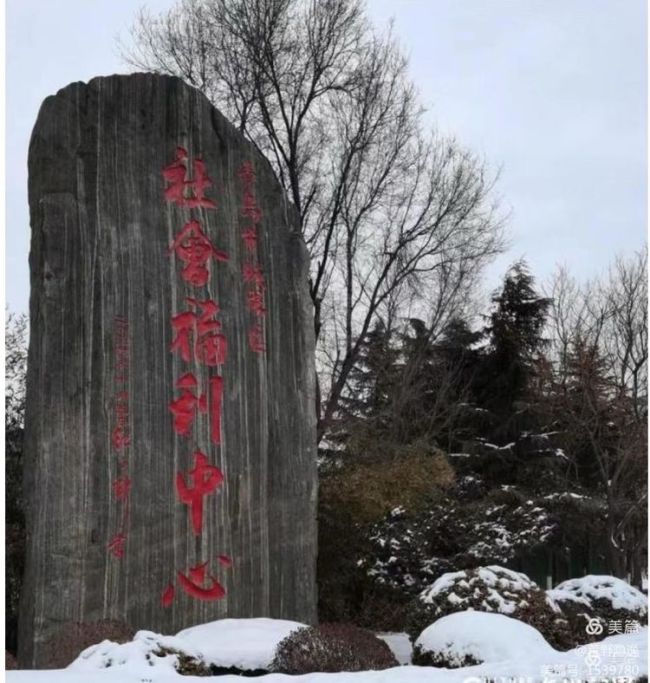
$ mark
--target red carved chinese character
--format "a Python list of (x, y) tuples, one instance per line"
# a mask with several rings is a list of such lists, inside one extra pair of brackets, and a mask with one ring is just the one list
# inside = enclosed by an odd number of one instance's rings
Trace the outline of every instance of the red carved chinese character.
[(227, 555), (223, 554), (216, 557), (219, 563), (228, 568), (232, 567), (232, 559)]
[[(205, 197), (205, 190), (213, 184), (207, 173), (204, 162), (200, 159), (196, 159), (193, 164), (194, 180), (186, 180), (188, 152), (182, 147), (177, 147), (176, 160), (163, 169), (163, 176), (167, 182), (172, 184), (165, 191), (165, 200), (190, 208), (202, 207), (207, 208), (216, 208), (216, 203), (212, 200)], [(186, 190), (190, 191), (188, 197)]]
[(249, 185), (253, 182), (255, 178), (255, 174), (253, 166), (251, 160), (245, 160), (239, 170), (238, 175), (242, 181), (245, 185)]
[(265, 287), (265, 279), (261, 266), (250, 263), (245, 263), (243, 269), (243, 276), (244, 282), (253, 284), (256, 286), (263, 288)]
[(182, 358), (185, 362), (189, 362), (191, 358), (192, 338), (193, 333), (195, 338), (195, 355), (198, 361), (210, 366), (223, 364), (226, 360), (227, 348), (227, 337), (217, 332), (221, 327), (221, 323), (213, 318), (219, 313), (219, 306), (212, 300), (200, 301), (193, 299), (185, 299), (189, 304), (199, 308), (203, 311), (200, 316), (191, 311), (180, 313), (172, 318), (172, 324), (177, 333), (171, 345), (171, 352), (179, 350)]
[[(203, 601), (210, 601), (222, 598), (227, 594), (222, 585), (212, 576), (206, 577), (206, 567), (207, 563), (189, 569), (189, 577), (178, 571), (177, 577), (180, 584), (184, 591), (189, 595)], [(207, 578), (211, 583), (207, 588), (202, 587)]]
[(257, 245), (257, 234), (255, 229), (256, 228), (252, 227), (247, 229), (242, 232), (242, 238), (245, 244), (247, 251), (251, 252), (255, 252)]
[(109, 552), (116, 558), (121, 559), (124, 555), (124, 546), (126, 539), (125, 535), (121, 533), (118, 533), (111, 539), (108, 545)]
[(264, 353), (266, 350), (263, 328), (260, 324), (254, 326), (250, 329), (248, 334), (249, 348), (256, 353)]
[(188, 472), (193, 485), (188, 487), (183, 474), (179, 472), (176, 477), (176, 487), (181, 502), (190, 506), (193, 531), (195, 535), (201, 534), (203, 519), (203, 497), (214, 491), (223, 481), (223, 474), (219, 468), (209, 464), (207, 456), (200, 451), (196, 451), (194, 455), (195, 461), (194, 468)]
[[(188, 572), (189, 577), (181, 572), (177, 572), (177, 578), (184, 591), (189, 595), (203, 601), (210, 601), (222, 598), (227, 594), (224, 588), (213, 576), (206, 576), (206, 572), (207, 562), (190, 568)], [(164, 590), (161, 597), (161, 603), (163, 607), (169, 607), (173, 602), (175, 595), (175, 587), (171, 582)], [(207, 587), (203, 587), (207, 578), (210, 582)]]
[(124, 370), (128, 369), (128, 363), (129, 359), (128, 354), (128, 347), (118, 346), (115, 349), (115, 371)]
[(253, 224), (257, 224), (262, 218), (262, 213), (256, 203), (256, 198), (251, 190), (248, 189), (244, 191), (243, 200), (243, 206), (242, 215), (250, 219)]
[(175, 589), (173, 584), (169, 584), (165, 589), (161, 597), (161, 603), (163, 607), (168, 607), (172, 604), (175, 594)]
[(127, 475), (123, 475), (117, 478), (112, 484), (112, 489), (114, 496), (116, 500), (120, 501), (127, 500), (131, 486), (131, 480)]
[(122, 424), (118, 424), (113, 430), (111, 436), (111, 440), (114, 450), (120, 450), (131, 444), (130, 443), (130, 436), (124, 431), (124, 427)]
[(264, 305), (264, 288), (258, 286), (247, 291), (247, 306), (256, 316), (265, 316), (266, 312), (266, 309)]
[[(169, 403), (169, 409), (174, 417), (173, 431), (182, 436), (189, 436), (198, 409), (202, 414), (208, 412), (208, 396), (204, 393), (200, 397), (191, 391), (197, 386), (197, 381), (193, 373), (186, 373), (176, 382), (176, 387), (182, 390), (180, 397)], [(211, 441), (217, 444), (221, 442), (221, 420), (223, 385), (223, 378), (219, 376), (210, 378), (209, 410), (211, 423)]]
[(183, 436), (189, 436), (192, 425), (195, 418), (197, 409), (205, 413), (207, 410), (207, 398), (205, 394), (199, 397), (191, 391), (197, 386), (197, 381), (195, 377), (192, 373), (185, 373), (176, 383), (176, 387), (182, 390), (180, 397), (169, 403), (169, 409), (172, 413), (174, 418), (173, 428), (176, 433)]
[(182, 276), (186, 282), (195, 286), (203, 286), (209, 281), (209, 271), (207, 265), (211, 257), (222, 262), (228, 261), (228, 255), (224, 252), (216, 249), (202, 230), (200, 224), (197, 220), (190, 220), (182, 229), (168, 250), (168, 254), (175, 250), (177, 256), (186, 264), (182, 272)]

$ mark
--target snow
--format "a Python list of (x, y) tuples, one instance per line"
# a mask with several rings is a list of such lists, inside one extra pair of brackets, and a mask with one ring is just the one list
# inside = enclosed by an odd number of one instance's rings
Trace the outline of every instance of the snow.
[(531, 626), (502, 614), (466, 611), (456, 613), (440, 618), (422, 632), (416, 643), (423, 651), (439, 655), (448, 661), (450, 665), (461, 666), (468, 656), (479, 663), (495, 663), (518, 658), (523, 650), (528, 656), (542, 659), (546, 657), (552, 659), (555, 651), (538, 631)]
[(588, 575), (584, 577), (568, 580), (561, 583), (553, 590), (557, 592), (554, 599), (561, 599), (560, 595), (571, 594), (574, 598), (587, 600), (590, 605), (592, 600), (605, 600), (611, 603), (613, 609), (619, 609), (637, 613), (641, 616), (645, 616), (648, 611), (648, 599), (644, 594), (621, 579), (612, 576)]
[(208, 663), (227, 668), (234, 667), (241, 669), (268, 669), (274, 656), (277, 645), (292, 632), (306, 625), (295, 621), (265, 618), (252, 618), (250, 619), (223, 619), (185, 629), (179, 632), (176, 637), (181, 642), (200, 651)]
[(95, 671), (107, 668), (124, 668), (149, 674), (154, 670), (175, 673), (176, 655), (170, 654), (162, 657), (155, 654), (163, 648), (191, 656), (205, 663), (226, 668), (234, 667), (251, 670), (269, 668), (278, 644), (292, 632), (304, 626), (301, 622), (264, 618), (250, 619), (222, 619), (182, 630), (175, 636), (164, 636), (148, 631), (139, 631), (131, 642), (120, 644), (106, 640), (83, 651), (68, 668), (73, 671)]
[(377, 633), (377, 637), (386, 642), (400, 665), (407, 665), (411, 663), (413, 647), (407, 633)]
[(87, 648), (69, 665), (68, 670), (75, 672), (83, 672), (86, 677), (88, 673), (109, 668), (113, 670), (126, 669), (130, 672), (147, 674), (158, 673), (176, 674), (175, 664), (178, 656), (171, 654), (159, 657), (156, 653), (163, 648), (183, 653), (201, 660), (202, 656), (200, 650), (189, 643), (172, 636), (166, 636), (143, 630), (136, 633), (132, 641), (125, 643), (117, 643), (107, 640)]
[[(270, 675), (257, 678), (262, 683), (478, 683), (485, 680), (525, 679), (527, 683), (562, 683), (562, 679), (583, 680), (611, 680), (617, 677), (640, 678), (648, 675), (648, 629), (644, 627), (638, 633), (613, 636), (597, 643), (581, 647), (569, 652), (544, 651), (540, 648), (529, 653), (523, 646), (514, 657), (504, 661), (451, 670), (427, 667), (404, 666), (387, 670), (336, 674), (311, 674), (303, 676)], [(71, 670), (11, 671), (6, 673), (7, 683), (205, 683), (206, 678), (180, 675), (174, 672), (152, 667), (145, 673), (128, 668), (110, 668), (92, 672)], [(219, 676), (218, 683), (241, 683), (241, 676)]]
[[(472, 602), (472, 596), (469, 592), (473, 587), (481, 585), (487, 589), (487, 594), (483, 604), (486, 610), (500, 612), (504, 614), (513, 614), (521, 604), (522, 593), (537, 589), (537, 585), (525, 575), (506, 568), (495, 565), (479, 568), (474, 575), (466, 571), (452, 572), (444, 574), (440, 577), (429, 587), (423, 590), (419, 596), (420, 601), (426, 604), (431, 604), (437, 602), (442, 594), (451, 591), (445, 598), (456, 606)], [(460, 596), (451, 590), (460, 588), (468, 591), (467, 597)]]
[(543, 496), (545, 500), (555, 501), (564, 499), (583, 500), (589, 499), (589, 497), (585, 495), (578, 494), (573, 492), (558, 492), (550, 494)]
[(547, 590), (546, 595), (548, 601), (559, 610), (561, 610), (561, 604), (565, 602), (571, 602), (591, 609), (591, 603), (587, 598), (583, 597), (564, 589), (556, 588), (555, 589)]

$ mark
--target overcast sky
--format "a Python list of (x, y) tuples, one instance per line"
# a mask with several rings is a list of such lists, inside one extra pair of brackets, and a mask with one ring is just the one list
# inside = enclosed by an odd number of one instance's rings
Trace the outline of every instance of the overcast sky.
[[(512, 212), (509, 228), (511, 248), (487, 273), (486, 286), (492, 288), (509, 263), (524, 255), (537, 277), (546, 278), (559, 262), (566, 265), (580, 278), (588, 278), (603, 270), (614, 254), (637, 250), (646, 240), (647, 131), (646, 124), (646, 0), (368, 0), (370, 18), (382, 24), (394, 15), (396, 32), (411, 60), (411, 71), (428, 111), (429, 120), (484, 156), (493, 167), (502, 169), (498, 192)], [(29, 295), (29, 225), (26, 164), (29, 136), (42, 100), (70, 82), (126, 71), (115, 46), (115, 36), (126, 31), (143, 0), (7, 0), (6, 233), (6, 298), (11, 311), (27, 311)], [(172, 7), (174, 0), (152, 0), (146, 4), (156, 12)]]

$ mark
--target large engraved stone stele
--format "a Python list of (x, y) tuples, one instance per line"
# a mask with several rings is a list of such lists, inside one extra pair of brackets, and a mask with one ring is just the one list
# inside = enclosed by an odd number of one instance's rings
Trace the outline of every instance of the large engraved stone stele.
[[(166, 633), (218, 618), (264, 616), (315, 621), (316, 492), (314, 336), (308, 288), (308, 263), (296, 216), (267, 162), (199, 92), (173, 77), (136, 73), (73, 83), (43, 102), (32, 136), (29, 152), (29, 197), (32, 227), (30, 324), (25, 453), (28, 544), (20, 620), (20, 661), (24, 667), (44, 664), (48, 642), (65, 622), (120, 619), (135, 627)], [(193, 481), (208, 491), (191, 503)], [(203, 259), (201, 249), (207, 238), (216, 250)], [(221, 407), (212, 379), (222, 377)], [(180, 233), (193, 219), (202, 231)], [(220, 434), (215, 436), (214, 417), (220, 410)]]

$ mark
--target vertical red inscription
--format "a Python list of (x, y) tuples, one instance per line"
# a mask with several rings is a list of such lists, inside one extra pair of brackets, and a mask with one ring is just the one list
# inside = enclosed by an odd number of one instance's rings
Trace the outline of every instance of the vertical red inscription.
[[(185, 298), (187, 309), (172, 316), (173, 337), (169, 352), (179, 355), (184, 363), (196, 362), (211, 369), (224, 365), (227, 359), (228, 344), (218, 317), (220, 306), (210, 298)], [(201, 393), (195, 374), (186, 371), (174, 384), (181, 393), (167, 405), (173, 419), (173, 430), (180, 436), (189, 437), (198, 414), (208, 414), (210, 421), (210, 441), (215, 444), (221, 443), (221, 417), (223, 393), (223, 378), (216, 373), (208, 377), (208, 391)], [(226, 253), (215, 248), (197, 220), (191, 216), (177, 235), (167, 251), (168, 255), (173, 252), (184, 265), (181, 274), (185, 282), (194, 287), (204, 287), (210, 280), (210, 260), (225, 262), (229, 259)], [(198, 208), (216, 208), (216, 203), (205, 196), (205, 190), (213, 185), (201, 158), (193, 162), (193, 179), (188, 178), (188, 154), (185, 148), (177, 147), (175, 160), (162, 171), (167, 185), (164, 194), (166, 200), (190, 210)], [(194, 454), (194, 466), (188, 472), (177, 472), (175, 485), (180, 501), (189, 507), (193, 533), (198, 536), (203, 530), (204, 498), (215, 491), (223, 481), (223, 474), (219, 468), (210, 464), (208, 457), (198, 449)], [(185, 593), (198, 600), (215, 600), (225, 596), (225, 589), (213, 576), (207, 576), (207, 561), (190, 568), (187, 574), (177, 570), (176, 579)], [(163, 607), (170, 607), (175, 598), (176, 590), (174, 583), (169, 583), (163, 591), (160, 600)]]
[(115, 390), (113, 401), (114, 424), (111, 433), (111, 445), (113, 453), (120, 458), (118, 462), (119, 475), (111, 484), (113, 499), (121, 506), (122, 510), (118, 529), (109, 540), (107, 547), (110, 554), (117, 559), (124, 557), (127, 533), (129, 502), (129, 495), (131, 487), (131, 480), (128, 475), (128, 460), (125, 452), (131, 444), (131, 438), (129, 428), (129, 396), (128, 392), (129, 362), (129, 329), (128, 320), (122, 316), (115, 316), (113, 323), (113, 349), (114, 363), (113, 379)]
[(264, 353), (266, 349), (263, 319), (266, 315), (267, 311), (265, 304), (266, 280), (258, 259), (257, 245), (258, 241), (257, 225), (262, 219), (262, 213), (256, 202), (255, 189), (255, 173), (251, 161), (244, 161), (238, 173), (243, 186), (243, 202), (241, 214), (246, 222), (242, 231), (242, 238), (245, 248), (246, 260), (243, 266), (242, 277), (246, 290), (246, 306), (255, 319), (248, 332), (249, 348), (256, 353)]

